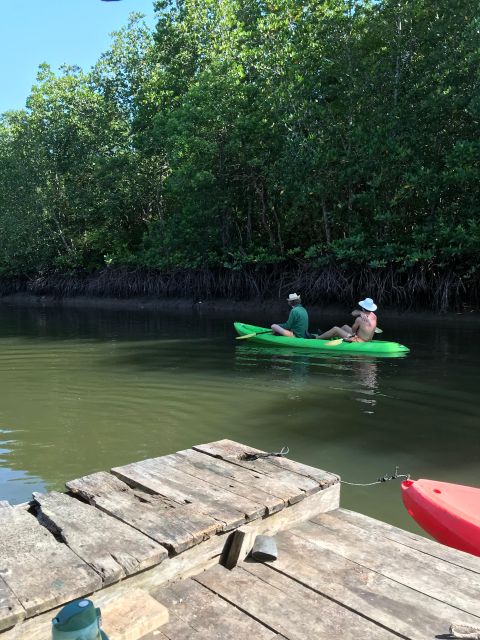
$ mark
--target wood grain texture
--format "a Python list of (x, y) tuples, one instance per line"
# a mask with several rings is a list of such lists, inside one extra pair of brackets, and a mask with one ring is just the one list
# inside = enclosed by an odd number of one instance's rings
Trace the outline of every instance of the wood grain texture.
[[(11, 589), (4, 580), (0, 577), (0, 630), (12, 627), (14, 625), (18, 622), (24, 619), (26, 614), (25, 610)], [(0, 574), (2, 575), (7, 570), (0, 558)]]
[(258, 529), (254, 528), (242, 527), (233, 532), (229, 549), (224, 562), (224, 566), (228, 569), (231, 569), (244, 560), (253, 548)]
[(194, 504), (179, 505), (163, 498), (132, 489), (115, 476), (105, 472), (99, 472), (67, 483), (67, 487), (75, 494), (79, 495), (85, 500), (107, 514), (116, 518), (138, 530), (177, 554), (207, 539), (222, 529), (221, 523), (206, 514), (199, 512)]
[[(226, 489), (230, 492), (264, 506), (261, 516), (278, 511), (285, 507), (285, 499), (268, 492), (265, 483), (252, 472), (234, 465), (226, 463), (221, 467), (216, 460), (211, 457), (197, 452), (192, 449), (161, 458), (165, 464), (220, 488)], [(282, 492), (282, 485), (277, 487), (277, 493)], [(275, 483), (272, 483), (271, 491)]]
[[(7, 583), (0, 577), (0, 629), (5, 629), (11, 627), (24, 618), (26, 614), (25, 610), (20, 603)], [(0, 531), (0, 576), (7, 570), (1, 561), (3, 556), (2, 549), (2, 542), (3, 538)], [(5, 509), (9, 510), (12, 508), (9, 502), (0, 500), (0, 510)]]
[(372, 534), (378, 535), (398, 543), (453, 564), (470, 570), (476, 573), (480, 573), (480, 558), (438, 543), (421, 535), (415, 534), (386, 523), (356, 512), (345, 509), (339, 509), (335, 514), (338, 519), (357, 526)]
[[(284, 456), (273, 456), (268, 458), (268, 461), (284, 470), (286, 470), (312, 479), (319, 483), (321, 487), (326, 487), (339, 482), (339, 476), (331, 472), (307, 465)], [(199, 445), (198, 449), (208, 446), (212, 446), (216, 449), (220, 448), (231, 456), (236, 457), (244, 455), (246, 452), (251, 453), (266, 453), (262, 450), (252, 447), (227, 439), (223, 439), (214, 443), (209, 443), (209, 445)]]
[(342, 638), (346, 640), (371, 639), (390, 639), (399, 637), (326, 598), (314, 592), (263, 564), (244, 564), (230, 571), (220, 566), (214, 567), (208, 571), (195, 577), (196, 580), (244, 612), (261, 621), (276, 632), (291, 640), (304, 640), (308, 638)]
[(0, 508), (0, 566), (2, 578), (21, 604), (28, 617), (100, 588), (102, 583), (98, 575), (81, 559), (65, 545), (61, 543), (26, 510), (14, 508)]
[[(103, 598), (134, 587), (150, 590), (155, 589), (169, 581), (189, 577), (218, 564), (224, 551), (228, 551), (231, 534), (225, 533), (212, 537), (201, 543), (149, 570), (133, 575), (122, 581), (104, 588), (98, 593), (94, 594), (94, 599), (100, 606)], [(252, 530), (259, 534), (273, 535), (279, 531), (297, 524), (304, 518), (308, 518), (323, 511), (337, 508), (339, 499), (339, 485), (335, 485), (325, 490), (307, 497), (303, 502), (295, 504), (267, 518), (246, 524), (244, 528)], [(45, 629), (50, 629), (51, 614), (49, 613), (32, 620), (28, 620), (5, 633), (1, 640), (45, 640)], [(95, 576), (99, 585), (97, 588), (101, 588), (101, 580)], [(84, 591), (80, 596), (95, 590), (94, 589)]]
[(339, 520), (334, 514), (320, 514), (294, 531), (296, 534), (312, 542), (323, 549), (327, 549), (399, 583), (409, 587), (467, 613), (480, 616), (480, 576), (476, 574), (418, 551), (368, 532), (347, 522)]
[[(278, 560), (270, 566), (275, 570), (332, 599), (365, 617), (378, 622), (389, 629), (413, 640), (423, 640), (428, 637), (433, 638), (447, 631), (451, 622), (459, 617), (459, 610), (437, 600), (344, 558), (331, 551), (317, 546), (296, 535), (296, 528), (277, 535)], [(480, 622), (478, 618), (468, 614), (460, 614), (469, 622)]]
[(230, 530), (239, 527), (247, 521), (261, 517), (265, 512), (265, 507), (253, 501), (201, 480), (179, 470), (172, 468), (160, 458), (156, 458), (112, 469), (112, 473), (131, 486), (138, 487), (151, 493), (155, 493), (170, 499), (180, 504), (194, 503), (199, 511), (222, 523), (223, 530)]
[(211, 639), (226, 640), (272, 640), (276, 634), (259, 622), (226, 602), (217, 595), (194, 580), (189, 579), (170, 584), (154, 592), (153, 595), (166, 605), (173, 615)]
[(160, 629), (146, 635), (142, 640), (211, 640), (211, 637), (207, 634), (202, 633), (193, 628), (193, 627), (170, 613), (170, 621)]
[(95, 508), (67, 495), (55, 492), (46, 494), (34, 493), (34, 500), (39, 507), (38, 518), (51, 530), (61, 537), (72, 551), (93, 568), (101, 577), (105, 586), (134, 573), (161, 563), (168, 556), (165, 548), (129, 526)]
[(168, 623), (169, 617), (168, 609), (161, 603), (144, 590), (132, 588), (109, 599), (104, 598), (101, 608), (102, 616), (102, 628), (108, 636), (109, 640), (139, 640), (147, 634), (156, 630)]
[[(37, 541), (31, 545), (34, 553), (42, 552), (40, 540), (56, 555), (55, 560), (39, 564), (45, 568), (35, 587), (43, 599), (26, 603), (18, 597), (19, 614), (27, 617), (70, 600), (97, 591), (96, 598), (102, 599), (111, 588), (122, 594), (125, 588), (139, 587), (152, 588), (180, 576), (189, 576), (218, 562), (230, 545), (229, 531), (240, 526), (247, 526), (246, 537), (259, 533), (272, 534), (321, 512), (338, 507), (339, 484), (322, 489), (320, 478), (314, 479), (304, 469), (304, 474), (264, 461), (254, 464), (252, 469), (190, 449), (173, 455), (115, 469), (115, 474), (105, 473), (94, 474), (69, 482), (67, 486), (74, 495), (51, 493), (34, 495), (35, 518), (25, 507), (16, 509), (36, 531)], [(48, 615), (18, 625), (5, 634), (5, 640), (24, 636), (34, 640), (42, 638), (39, 629), (51, 619)], [(48, 575), (55, 572), (55, 561), (61, 571), (57, 593), (49, 593)], [(4, 576), (8, 610), (8, 595), (18, 594), (13, 585), (18, 585), (22, 574), (13, 572), (12, 583)], [(37, 556), (32, 553), (25, 566), (37, 567)], [(9, 505), (0, 505), (0, 512), (13, 512)], [(68, 566), (60, 562), (62, 555), (70, 560)], [(72, 575), (76, 580), (74, 585), (66, 584)], [(166, 548), (172, 553), (168, 560)]]
[(223, 440), (194, 446), (195, 450), (223, 460), (258, 473), (270, 476), (288, 485), (293, 489), (302, 491), (307, 495), (314, 493), (338, 481), (337, 477), (317, 469), (319, 476), (316, 480), (301, 472), (305, 466), (284, 458), (276, 457), (262, 458), (252, 461), (247, 460), (243, 457), (248, 453), (264, 453), (257, 449), (252, 448), (230, 440)]
[[(150, 570), (129, 578), (128, 583), (146, 589), (152, 589), (170, 580), (183, 578), (193, 575), (218, 563), (221, 559), (223, 554), (227, 554), (233, 533), (223, 533), (212, 537), (201, 544), (187, 550)], [(293, 505), (267, 518), (254, 521), (244, 525), (244, 529), (253, 530), (259, 534), (273, 535), (280, 531), (297, 525), (305, 519), (309, 519), (315, 515), (338, 507), (340, 489), (339, 485), (334, 485), (325, 490), (307, 497), (304, 501)], [(123, 588), (122, 583), (111, 588), (118, 589)]]

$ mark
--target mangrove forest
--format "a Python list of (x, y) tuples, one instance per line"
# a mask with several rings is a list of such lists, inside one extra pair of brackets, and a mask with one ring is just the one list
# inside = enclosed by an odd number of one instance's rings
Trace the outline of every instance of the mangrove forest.
[(75, 295), (228, 297), (237, 299), (275, 297), (297, 289), (309, 300), (349, 301), (367, 293), (382, 303), (442, 310), (480, 305), (480, 14), (477, 0), (162, 0), (156, 3), (156, 27), (151, 28), (135, 13), (126, 26), (113, 35), (111, 46), (89, 71), (68, 65), (56, 71), (43, 63), (24, 109), (3, 113), (0, 123), (0, 293), (28, 291), (40, 294)]

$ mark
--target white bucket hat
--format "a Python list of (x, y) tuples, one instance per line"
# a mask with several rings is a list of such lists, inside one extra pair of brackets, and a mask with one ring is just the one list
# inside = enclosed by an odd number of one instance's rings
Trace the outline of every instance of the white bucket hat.
[(377, 310), (377, 306), (373, 301), (371, 298), (366, 298), (358, 303), (360, 307), (373, 312)]
[(299, 294), (295, 293), (290, 293), (287, 300), (288, 302), (297, 301), (301, 299), (301, 297)]

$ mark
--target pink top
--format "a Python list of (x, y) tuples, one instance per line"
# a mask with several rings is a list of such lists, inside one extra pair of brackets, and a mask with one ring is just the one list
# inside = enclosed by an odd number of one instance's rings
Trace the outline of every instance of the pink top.
[(374, 312), (362, 311), (355, 322), (352, 328), (355, 334), (360, 340), (365, 341), (369, 341), (373, 338), (377, 324), (377, 318)]

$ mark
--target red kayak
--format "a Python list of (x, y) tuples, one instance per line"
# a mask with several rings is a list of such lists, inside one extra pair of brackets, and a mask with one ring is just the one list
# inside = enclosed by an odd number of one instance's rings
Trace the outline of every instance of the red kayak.
[(438, 541), (449, 546), (480, 557), (480, 489), (472, 487), (423, 479), (418, 480), (406, 480), (401, 484), (403, 502), (408, 512), (423, 529)]

